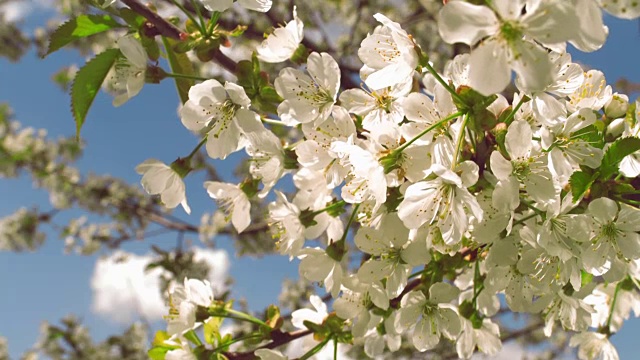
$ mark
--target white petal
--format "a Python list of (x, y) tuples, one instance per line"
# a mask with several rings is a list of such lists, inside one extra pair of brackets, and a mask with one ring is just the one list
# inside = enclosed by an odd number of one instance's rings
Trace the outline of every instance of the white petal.
[(511, 70), (508, 61), (508, 56), (507, 49), (501, 41), (491, 38), (483, 42), (475, 49), (471, 53), (469, 59), (469, 85), (482, 94), (489, 95), (500, 92), (505, 89), (511, 80)]
[(454, 43), (461, 42), (470, 45), (474, 44), (486, 36), (491, 35), (497, 32), (499, 27), (498, 19), (490, 8), (483, 6), (474, 5), (461, 1), (449, 1), (440, 11), (438, 17), (439, 32), (443, 40), (448, 43)]

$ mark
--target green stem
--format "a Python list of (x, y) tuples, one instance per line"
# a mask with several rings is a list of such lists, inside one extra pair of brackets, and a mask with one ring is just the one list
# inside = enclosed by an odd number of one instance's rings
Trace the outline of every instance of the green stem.
[(203, 27), (184, 6), (177, 1), (179, 0), (171, 0), (171, 2), (181, 10), (193, 23), (198, 25), (200, 31), (203, 35), (205, 34), (205, 30)]
[(325, 208), (315, 211), (311, 212), (309, 215), (310, 217), (314, 217), (326, 211), (328, 211), (334, 209), (338, 207), (342, 207), (347, 204), (346, 203), (344, 200), (340, 200), (340, 201), (334, 203), (325, 207)]
[(235, 343), (256, 338), (262, 338), (263, 335), (259, 334), (250, 334), (245, 336), (244, 336), (234, 339), (231, 341), (224, 344), (224, 345), (214, 349), (210, 352), (211, 354), (216, 353), (227, 350), (229, 346)]
[(608, 331), (608, 334), (611, 335), (611, 323), (613, 318), (613, 314), (615, 309), (616, 301), (617, 303), (618, 294), (621, 288), (621, 283), (617, 283), (615, 290), (610, 309), (610, 313), (607, 320), (606, 327), (607, 327), (606, 331)]
[(206, 23), (202, 15), (200, 7), (196, 2), (195, 0), (191, 0), (192, 6), (193, 6), (195, 10), (199, 20), (199, 24), (201, 29), (201, 34), (205, 35), (207, 30), (206, 27)]
[(535, 217), (538, 216), (538, 213), (533, 213), (535, 214), (531, 214), (525, 217), (513, 222), (512, 226), (514, 226), (525, 222), (525, 221)]
[(532, 203), (527, 201), (523, 199), (521, 199), (521, 202), (530, 209), (534, 211), (537, 215), (544, 215), (545, 213), (532, 205)]
[(425, 268), (424, 270), (418, 271), (412, 274), (408, 277), (408, 279), (412, 279), (413, 278), (421, 275), (427, 271)]
[(212, 16), (209, 22), (207, 30), (207, 36), (211, 37), (210, 36), (212, 35), (221, 13), (217, 11), (215, 11), (212, 15)]
[(524, 101), (525, 97), (523, 95), (522, 98), (521, 98), (516, 106), (507, 117), (507, 118), (504, 119), (504, 123), (508, 125), (511, 123), (515, 115), (519, 110), (524, 103)]
[(206, 78), (195, 76), (182, 74), (172, 73), (166, 73), (164, 74), (168, 77), (174, 78), (178, 78), (203, 81), (209, 80)]
[(356, 204), (353, 208), (352, 213), (345, 228), (345, 230), (342, 237), (339, 241), (339, 242), (343, 242), (347, 240), (346, 239), (348, 232), (349, 229), (354, 220), (360, 205), (361, 204)]
[(464, 99), (459, 95), (457, 93), (447, 82), (445, 82), (435, 69), (430, 65), (428, 61), (425, 61), (425, 65), (423, 65), (436, 79), (452, 96), (453, 97), (459, 101), (459, 102), (464, 103)]
[(237, 320), (250, 322), (258, 325), (263, 326), (270, 327), (269, 325), (262, 321), (250, 315), (236, 310), (230, 309), (225, 309), (219, 314), (215, 312), (209, 314), (212, 316), (228, 318)]
[(465, 132), (466, 126), (468, 122), (469, 116), (468, 114), (463, 117), (463, 121), (460, 128), (458, 137), (457, 144), (453, 157), (451, 165), (451, 169), (454, 170), (457, 165), (458, 161), (459, 154), (462, 152), (462, 148), (464, 144)]
[(305, 360), (310, 358), (321, 350), (331, 339), (331, 337), (328, 337), (306, 353), (301, 357), (297, 360)]
[(198, 144), (187, 157), (183, 158), (185, 159), (189, 159), (190, 160), (200, 149), (206, 142), (207, 141), (207, 137), (206, 134)]
[(334, 360), (337, 360), (338, 347), (338, 343), (337, 339), (334, 338)]
[(401, 152), (413, 143), (429, 132), (440, 126), (445, 123), (460, 116), (465, 113), (459, 111), (455, 113), (448, 116), (432, 125), (401, 146), (397, 148), (392, 152), (399, 153)]

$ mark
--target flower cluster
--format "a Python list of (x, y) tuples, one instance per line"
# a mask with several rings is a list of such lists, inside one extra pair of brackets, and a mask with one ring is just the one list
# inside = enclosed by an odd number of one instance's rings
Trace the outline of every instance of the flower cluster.
[[(503, 296), (510, 310), (539, 314), (545, 319), (544, 335), (551, 336), (556, 326), (575, 333), (570, 342), (582, 359), (618, 357), (609, 339), (636, 306), (640, 261), (640, 212), (636, 176), (640, 175), (639, 102), (631, 103), (626, 95), (614, 94), (601, 71), (582, 69), (565, 50), (567, 42), (586, 52), (601, 48), (609, 30), (602, 24), (602, 10), (623, 18), (639, 17), (639, 6), (632, 1), (496, 0), (479, 5), (453, 0), (442, 7), (438, 17), (439, 33), (446, 42), (473, 45), (471, 53), (455, 56), (439, 74), (411, 35), (381, 13), (374, 16), (381, 24), (360, 43), (362, 89), (344, 89), (339, 62), (326, 52), (310, 52), (304, 56), (306, 65), (282, 67), (271, 88), (259, 70), (255, 78), (223, 83), (211, 79), (192, 86), (180, 114), (183, 126), (204, 136), (208, 156), (219, 160), (244, 149), (249, 159), (249, 179), (239, 184), (208, 182), (204, 186), (239, 234), (251, 225), (251, 200), (270, 199), (267, 217), (280, 254), (300, 260), (300, 275), (309, 281), (321, 283), (334, 300), (335, 315), (328, 315), (318, 297), (311, 300), (318, 313), (294, 314), (294, 325), (338, 342), (360, 341), (371, 358), (398, 349), (402, 335), (408, 337), (419, 352), (435, 349), (443, 338), (456, 341), (458, 356), (468, 359), (477, 349), (491, 356), (501, 349), (500, 330), (493, 318)], [(149, 160), (138, 167), (145, 188), (172, 208), (181, 203), (188, 213), (182, 178), (190, 172), (184, 158), (169, 166)], [(294, 20), (270, 34), (257, 50), (257, 59), (276, 64), (300, 56), (303, 27), (294, 10)], [(213, 298), (186, 282), (179, 308), (169, 324), (171, 335), (194, 327), (194, 305), (208, 306)], [(274, 135), (274, 127), (288, 127), (297, 134), (293, 143)], [(287, 194), (277, 185), (289, 174), (296, 189)], [(255, 354), (264, 359), (282, 359), (282, 354), (264, 348)], [(264, 110), (266, 88), (276, 100), (271, 112)], [(206, 1), (206, 8), (224, 11), (223, 2)], [(349, 269), (350, 260), (361, 254), (364, 259), (356, 269)], [(350, 328), (348, 338), (336, 324), (335, 316)], [(503, 93), (511, 81), (515, 72), (515, 93)], [(590, 16), (576, 15), (584, 8)]]

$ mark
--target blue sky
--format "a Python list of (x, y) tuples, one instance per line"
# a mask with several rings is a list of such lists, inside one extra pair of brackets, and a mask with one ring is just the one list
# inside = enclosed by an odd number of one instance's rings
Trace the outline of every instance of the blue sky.
[[(16, 358), (37, 340), (40, 322), (44, 320), (55, 323), (62, 317), (70, 313), (78, 314), (98, 340), (125, 327), (110, 323), (91, 312), (92, 296), (89, 283), (97, 256), (63, 255), (63, 242), (52, 233), (44, 247), (33, 253), (17, 254), (0, 252), (0, 286), (4, 295), (0, 297), (0, 334), (9, 339), (10, 354)], [(97, 98), (82, 131), (86, 144), (84, 155), (77, 165), (83, 173), (108, 174), (121, 177), (132, 184), (140, 181), (134, 170), (136, 165), (148, 158), (156, 158), (168, 162), (191, 151), (198, 140), (182, 126), (176, 114), (177, 100), (172, 83), (168, 80), (159, 85), (146, 85), (141, 94), (120, 108), (112, 108), (110, 96), (101, 93)], [(69, 98), (49, 80), (52, 74), (61, 67), (73, 63), (82, 64), (85, 60), (70, 51), (62, 51), (42, 60), (30, 52), (20, 63), (14, 64), (0, 58), (0, 102), (8, 102), (23, 125), (47, 129), (51, 138), (74, 135), (75, 128), (69, 109)], [(276, 301), (280, 282), (285, 277), (297, 278), (297, 265), (280, 256), (269, 256), (259, 260), (248, 258), (233, 261), (231, 272), (236, 281), (234, 296), (248, 298), (250, 307), (257, 309)], [(604, 50), (591, 54), (574, 53), (574, 59), (604, 71), (610, 84), (624, 75), (631, 81), (640, 82), (640, 69), (637, 65), (640, 54), (638, 22), (619, 21), (608, 17), (606, 21), (610, 28), (610, 35)], [(46, 192), (32, 188), (31, 180), (24, 176), (18, 179), (1, 179), (0, 184), (0, 217), (7, 216), (20, 207), (40, 206), (43, 210), (50, 209)], [(178, 208), (175, 214), (197, 224), (201, 212), (213, 210), (213, 202), (204, 194), (201, 177), (195, 176), (187, 180), (187, 194), (194, 216), (188, 217)], [(640, 329), (640, 321), (632, 319), (613, 338), (623, 360), (636, 354), (634, 342)], [(125, 245), (125, 250), (145, 254), (151, 243), (166, 248), (175, 244), (175, 235), (156, 237), (149, 241)], [(217, 243), (233, 255), (233, 250), (228, 241), (221, 239)], [(220, 162), (220, 174), (231, 170)]]

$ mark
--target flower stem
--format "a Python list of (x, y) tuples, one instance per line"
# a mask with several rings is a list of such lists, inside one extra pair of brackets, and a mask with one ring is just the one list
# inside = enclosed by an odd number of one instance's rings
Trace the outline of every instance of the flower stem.
[(325, 207), (325, 208), (315, 211), (311, 212), (309, 216), (312, 217), (313, 217), (327, 211), (334, 209), (338, 207), (342, 207), (347, 203), (343, 200), (340, 200)]
[(183, 5), (178, 2), (178, 0), (171, 0), (171, 2), (183, 12), (193, 23), (198, 25), (200, 31), (203, 35), (205, 34), (205, 30), (202, 25), (202, 24), (197, 21), (193, 16)]
[(200, 7), (198, 5), (195, 0), (191, 0), (191, 3), (197, 14), (202, 35), (205, 35), (207, 31), (206, 27), (206, 23), (202, 15)]
[(209, 79), (205, 78), (196, 76), (182, 74), (174, 73), (165, 73), (164, 75), (168, 77), (175, 78), (180, 78), (194, 80), (205, 81)]
[(327, 338), (318, 344), (313, 348), (306, 353), (301, 357), (297, 360), (305, 360), (310, 358), (317, 353), (332, 339), (331, 337), (327, 337)]
[(207, 36), (211, 36), (212, 35), (216, 25), (217, 25), (221, 13), (217, 11), (215, 11), (212, 15), (208, 25), (207, 32)]
[(610, 308), (610, 313), (607, 319), (606, 328), (606, 332), (607, 330), (609, 337), (611, 334), (611, 324), (613, 317), (613, 315), (618, 297), (619, 292), (621, 288), (621, 283), (618, 283), (616, 286)]
[(445, 123), (460, 116), (464, 114), (463, 112), (456, 112), (435, 123), (420, 133), (410, 140), (394, 150), (394, 153), (399, 153), (406, 149), (409, 146), (426, 134), (434, 129), (439, 127)]
[(526, 98), (524, 95), (519, 101), (516, 106), (511, 112), (504, 120), (504, 123), (508, 125), (510, 125), (515, 115), (519, 110), (524, 103)]
[(438, 73), (431, 65), (428, 61), (425, 61), (424, 65), (422, 66), (425, 67), (428, 71), (428, 72), (432, 74), (441, 85), (444, 86), (447, 91), (457, 100), (462, 103), (464, 103), (464, 101), (462, 97), (446, 82), (444, 80)]
[(205, 135), (195, 148), (192, 151), (188, 156), (183, 159), (188, 159), (190, 160), (200, 149), (206, 142), (207, 140), (207, 136)]
[(464, 144), (465, 132), (467, 123), (468, 123), (469, 116), (468, 114), (463, 117), (463, 119), (459, 132), (458, 141), (457, 139), (457, 144), (453, 157), (451, 165), (451, 169), (453, 170), (457, 166), (459, 155), (462, 151), (462, 148)]
[(214, 313), (210, 315), (216, 317), (221, 317), (233, 319), (250, 322), (261, 326), (271, 327), (261, 320), (254, 317), (248, 314), (232, 309), (224, 309), (220, 314)]

